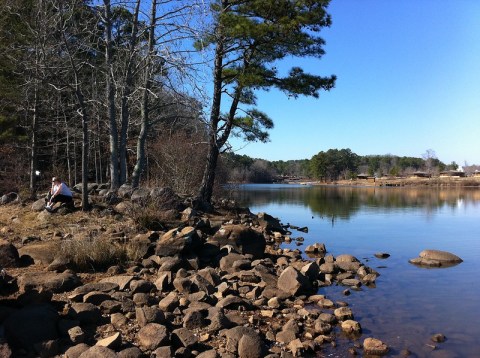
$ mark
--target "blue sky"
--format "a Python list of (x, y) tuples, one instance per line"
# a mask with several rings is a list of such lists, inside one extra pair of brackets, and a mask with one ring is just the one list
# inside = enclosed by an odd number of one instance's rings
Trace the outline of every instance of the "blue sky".
[[(455, 161), (459, 164), (480, 164), (480, 0), (332, 0), (330, 11), (333, 21), (332, 27), (324, 31), (323, 36), (326, 41), (326, 55), (321, 59), (295, 60), (294, 65), (301, 64), (308, 72), (324, 75), (337, 74), (336, 89), (322, 93), (319, 99), (308, 98), (290, 99), (278, 91), (258, 93), (258, 107), (274, 119), (275, 127), (270, 133), (271, 142), (248, 144), (232, 141), (237, 153), (270, 160), (304, 159), (331, 148), (349, 148), (358, 155), (385, 154), (420, 157), (429, 149), (433, 149), (439, 159), (447, 163)], [(293, 62), (284, 64), (290, 66)]]

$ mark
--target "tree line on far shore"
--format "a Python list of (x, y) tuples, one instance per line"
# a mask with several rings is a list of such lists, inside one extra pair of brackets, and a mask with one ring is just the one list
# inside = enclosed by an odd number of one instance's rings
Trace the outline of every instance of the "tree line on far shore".
[[(455, 170), (459, 169), (459, 165), (454, 162), (446, 164), (437, 158), (435, 152), (429, 148), (421, 157), (398, 156), (389, 154), (383, 155), (369, 155), (361, 156), (348, 149), (330, 149), (318, 153), (309, 159), (280, 161), (269, 161), (262, 159), (255, 159), (245, 155), (231, 154), (226, 155), (224, 162), (229, 174), (227, 180), (231, 182), (248, 183), (269, 183), (280, 180), (305, 179), (324, 181), (346, 180), (356, 178), (359, 174), (378, 177), (389, 176), (395, 177), (411, 175), (416, 172), (422, 172), (432, 175), (438, 175), (441, 171)], [(478, 166), (466, 164), (463, 168), (467, 174), (479, 169)]]

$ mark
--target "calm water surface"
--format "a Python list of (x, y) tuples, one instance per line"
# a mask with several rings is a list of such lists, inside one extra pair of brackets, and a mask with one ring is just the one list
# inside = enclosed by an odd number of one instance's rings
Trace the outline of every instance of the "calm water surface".
[[(376, 337), (387, 343), (391, 348), (390, 356), (400, 356), (403, 349), (411, 350), (413, 357), (480, 357), (480, 189), (450, 189), (446, 190), (419, 188), (316, 187), (287, 185), (242, 185), (234, 193), (235, 198), (254, 213), (266, 212), (280, 219), (284, 224), (289, 223), (299, 226), (308, 226), (310, 233), (293, 232), (293, 237), (305, 237), (304, 247), (315, 242), (324, 242), (329, 254), (337, 255), (346, 253), (354, 255), (368, 266), (376, 269), (382, 275), (377, 279), (376, 288), (363, 287), (361, 291), (353, 291), (347, 298), (341, 294), (345, 287), (337, 286), (322, 288), (319, 292), (334, 300), (343, 300), (348, 302), (363, 329), (363, 334), (358, 343), (367, 337)], [(423, 249), (435, 249), (449, 251), (461, 257), (465, 262), (450, 268), (425, 269), (409, 264), (408, 260), (417, 256)], [(340, 336), (337, 341), (347, 343), (327, 350), (323, 355), (331, 357), (347, 356), (344, 346), (351, 346), (354, 342)], [(435, 350), (427, 346), (433, 344), (429, 338), (436, 333), (443, 333), (447, 338), (446, 342), (438, 344)], [(383, 260), (375, 258), (373, 254), (380, 251), (390, 253), (390, 258)], [(284, 247), (296, 248), (295, 243)]]

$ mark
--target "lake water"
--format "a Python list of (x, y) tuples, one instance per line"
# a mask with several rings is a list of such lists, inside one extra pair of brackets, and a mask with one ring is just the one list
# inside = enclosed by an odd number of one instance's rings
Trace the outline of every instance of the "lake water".
[[(375, 288), (362, 287), (362, 291), (354, 291), (347, 297), (342, 295), (343, 286), (333, 286), (322, 288), (319, 293), (326, 294), (331, 300), (342, 300), (348, 302), (354, 313), (354, 319), (360, 322), (364, 333), (357, 342), (362, 343), (364, 338), (374, 337), (382, 340), (391, 347), (390, 356), (401, 356), (401, 350), (408, 349), (415, 357), (480, 357), (480, 189), (379, 188), (371, 187), (341, 187), (286, 185), (240, 185), (234, 190), (233, 195), (241, 205), (248, 206), (253, 213), (266, 212), (280, 219), (283, 224), (289, 223), (310, 228), (308, 234), (293, 231), (293, 238), (301, 236), (305, 238), (304, 247), (315, 242), (324, 242), (330, 255), (351, 254), (380, 273)], [(437, 249), (451, 252), (461, 257), (465, 262), (453, 267), (430, 269), (420, 268), (408, 263), (409, 259), (416, 257), (423, 249)], [(347, 357), (346, 347), (352, 346), (356, 341), (351, 341), (337, 332), (338, 348), (327, 347), (322, 355), (328, 357)], [(448, 339), (443, 343), (434, 343), (429, 339), (435, 333), (443, 333)], [(373, 255), (377, 252), (386, 252), (391, 255), (388, 259), (380, 260)], [(294, 243), (283, 247), (298, 248)], [(429, 346), (436, 345), (436, 350)]]

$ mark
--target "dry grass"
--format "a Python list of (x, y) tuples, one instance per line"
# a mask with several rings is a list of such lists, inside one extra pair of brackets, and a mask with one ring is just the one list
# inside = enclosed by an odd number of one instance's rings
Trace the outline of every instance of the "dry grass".
[(87, 271), (94, 270), (92, 271), (103, 270), (113, 265), (125, 263), (128, 259), (126, 244), (113, 243), (112, 240), (105, 238), (91, 238), (89, 239), (70, 239), (63, 242), (61, 246), (61, 255), (69, 259), (70, 263), (76, 270)]

